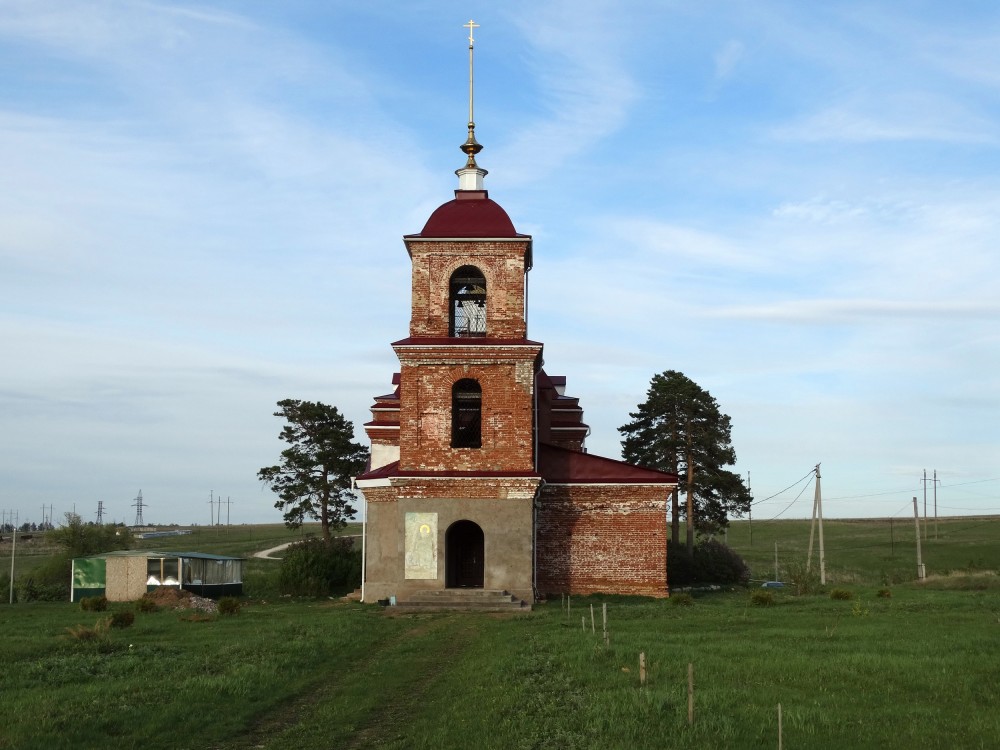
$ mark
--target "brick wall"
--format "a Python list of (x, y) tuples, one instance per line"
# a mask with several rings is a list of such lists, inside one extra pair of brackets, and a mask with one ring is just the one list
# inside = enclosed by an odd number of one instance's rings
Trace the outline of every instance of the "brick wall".
[(526, 337), (524, 309), (526, 258), (529, 245), (528, 240), (506, 241), (444, 241), (426, 242), (408, 240), (407, 246), (412, 262), (411, 310), (410, 337), (446, 337), (449, 333), (449, 284), (453, 272), (464, 265), (473, 265), (482, 272), (486, 280), (487, 338), (518, 339)]
[[(396, 345), (396, 351), (401, 363), (400, 397), (400, 468), (404, 471), (427, 471), (431, 470), (524, 472), (534, 470), (532, 392), (535, 362), (541, 350), (540, 346), (488, 346), (478, 345), (406, 346)], [(482, 388), (481, 415), (482, 444), (480, 448), (452, 448), (452, 387), (458, 381), (466, 378), (477, 380)]]
[(541, 594), (571, 593), (575, 594), (604, 593), (667, 596), (667, 496), (662, 486), (632, 485), (545, 485), (538, 520), (537, 541), (538, 589)]

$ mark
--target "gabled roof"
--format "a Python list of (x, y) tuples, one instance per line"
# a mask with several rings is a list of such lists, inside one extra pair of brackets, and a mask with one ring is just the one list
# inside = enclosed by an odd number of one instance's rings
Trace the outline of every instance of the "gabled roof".
[(539, 447), (539, 470), (546, 482), (550, 484), (673, 484), (677, 482), (676, 475), (632, 465), (624, 462), (541, 443)]

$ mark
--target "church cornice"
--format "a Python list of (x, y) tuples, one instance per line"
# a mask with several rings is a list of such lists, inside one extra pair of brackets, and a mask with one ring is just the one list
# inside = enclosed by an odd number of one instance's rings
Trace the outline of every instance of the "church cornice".
[(477, 244), (485, 242), (510, 243), (523, 243), (532, 241), (532, 235), (518, 234), (511, 236), (428, 236), (419, 234), (403, 235), (403, 239), (407, 242), (422, 243), (430, 242), (465, 243), (473, 243)]
[(460, 347), (480, 350), (485, 349), (534, 349), (541, 350), (544, 346), (541, 342), (525, 339), (497, 339), (486, 337), (410, 337), (391, 343), (393, 349), (442, 348), (454, 349)]

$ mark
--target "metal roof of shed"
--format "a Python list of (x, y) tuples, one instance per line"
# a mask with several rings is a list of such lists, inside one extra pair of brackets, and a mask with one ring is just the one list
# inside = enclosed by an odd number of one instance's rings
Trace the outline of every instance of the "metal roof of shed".
[(247, 558), (218, 555), (201, 552), (180, 552), (145, 550), (120, 550), (85, 556), (87, 558), (130, 557), (159, 558), (176, 558), (201, 559), (222, 561), (235, 560), (243, 560)]

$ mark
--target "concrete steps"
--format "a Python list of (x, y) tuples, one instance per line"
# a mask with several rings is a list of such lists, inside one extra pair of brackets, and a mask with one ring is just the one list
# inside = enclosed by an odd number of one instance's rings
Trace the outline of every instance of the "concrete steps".
[(526, 613), (531, 611), (531, 605), (503, 590), (469, 589), (440, 589), (415, 592), (404, 600), (398, 600), (395, 606), (386, 607), (387, 613), (396, 614), (437, 611), (500, 612)]

